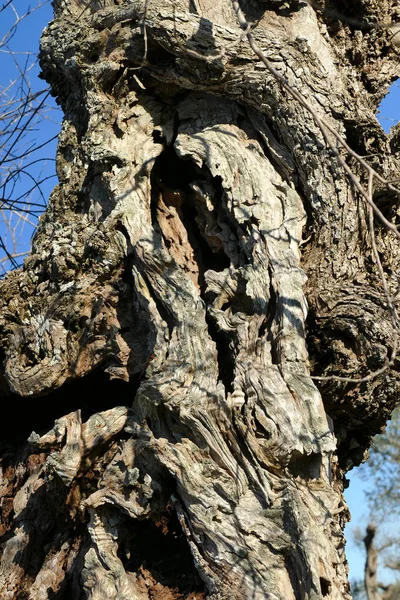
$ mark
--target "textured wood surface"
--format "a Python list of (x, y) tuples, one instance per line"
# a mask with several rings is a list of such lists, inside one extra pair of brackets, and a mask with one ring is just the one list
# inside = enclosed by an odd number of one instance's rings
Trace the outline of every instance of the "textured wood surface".
[[(229, 1), (101, 1), (55, 0), (55, 18), (42, 35), (41, 67), (65, 113), (57, 155), (59, 183), (52, 194), (24, 268), (1, 281), (0, 319), (3, 362), (0, 383), (6, 401), (14, 404), (18, 444), (4, 445), (0, 494), (3, 509), (0, 588), (3, 600), (62, 598), (105, 600), (161, 599), (344, 600), (350, 598), (343, 529), (349, 514), (342, 495), (346, 470), (359, 463), (398, 399), (398, 376), (394, 368), (376, 380), (360, 385), (333, 381), (317, 384), (310, 374), (362, 376), (385, 364), (394, 342), (394, 332), (374, 264), (365, 208), (309, 113), (289, 95), (250, 50)], [(355, 1), (346, 8), (349, 19), (339, 19), (326, 1), (326, 14), (305, 3), (243, 2), (256, 41), (274, 67), (359, 154), (367, 155), (384, 177), (395, 178), (399, 164), (397, 137), (386, 138), (373, 113), (399, 65), (388, 27), (400, 17), (391, 1), (357, 2), (358, 26), (354, 24)], [(375, 233), (392, 294), (397, 289), (399, 242), (378, 225)], [(395, 199), (378, 189), (390, 217), (396, 224)], [(359, 164), (351, 168), (363, 178)]]

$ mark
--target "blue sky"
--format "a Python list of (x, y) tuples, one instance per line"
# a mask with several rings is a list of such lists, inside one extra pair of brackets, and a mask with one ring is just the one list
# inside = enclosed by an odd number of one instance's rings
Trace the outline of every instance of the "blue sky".
[[(358, 528), (360, 528), (363, 535), (365, 534), (365, 528), (369, 521), (368, 508), (364, 492), (369, 486), (367, 481), (363, 480), (360, 473), (361, 469), (355, 468), (346, 475), (350, 482), (349, 488), (345, 492), (345, 498), (350, 510), (351, 516), (351, 520), (347, 525), (345, 529), (345, 534), (347, 542), (346, 547), (346, 555), (348, 560), (350, 572), (350, 581), (354, 579), (359, 580), (364, 578), (365, 554), (362, 544), (356, 542), (355, 535)], [(381, 573), (380, 574), (380, 580), (382, 580)]]
[(381, 103), (378, 110), (377, 116), (385, 132), (388, 133), (391, 127), (397, 124), (400, 119), (400, 80), (393, 82), (388, 93)]
[[(354, 527), (359, 526), (365, 528), (367, 516), (367, 509), (363, 490), (369, 484), (362, 480), (355, 469), (350, 474), (351, 484), (345, 495), (352, 514), (352, 520), (345, 530), (348, 539), (347, 554), (350, 566), (350, 578), (362, 578), (364, 566), (364, 552), (352, 541)], [(26, 59), (26, 52), (37, 53), (41, 31), (52, 17), (52, 9), (49, 1), (20, 23), (16, 34), (9, 44), (15, 52), (23, 53), (15, 55), (22, 66)], [(400, 119), (400, 83), (396, 82), (391, 87), (391, 91), (382, 102), (378, 116), (386, 133)], [(59, 129), (60, 112), (47, 111), (45, 120), (36, 128), (32, 138), (33, 142), (39, 145), (56, 135)], [(0, 55), (1, 66), (0, 71), (0, 94), (2, 88), (6, 87), (15, 76), (15, 63), (4, 50)], [(0, 13), (0, 39), (15, 20), (15, 14), (9, 9)], [(46, 83), (37, 78), (38, 68), (36, 67), (30, 71), (30, 78), (33, 90), (37, 91), (46, 87)], [(32, 228), (26, 227), (21, 239), (20, 252), (28, 248)], [(56, 147), (55, 141), (46, 147), (42, 156), (54, 159)], [(26, 11), (27, 0), (14, 0), (14, 5), (21, 16)], [(43, 184), (43, 192), (47, 197), (57, 181), (53, 178)], [(46, 163), (45, 167), (50, 175), (54, 172), (54, 165), (51, 161)], [(50, 107), (56, 108), (53, 100), (49, 98)], [(0, 222), (0, 236), (2, 233), (2, 227)], [(0, 7), (5, 1), (0, 0)], [(35, 6), (35, 0), (31, 3)]]
[[(40, 120), (35, 117), (29, 121), (31, 130), (23, 139), (17, 139), (19, 135), (18, 130), (14, 135), (15, 145), (12, 153), (17, 157), (29, 147), (29, 168), (20, 170), (18, 182), (8, 178), (4, 168), (10, 163), (4, 160), (4, 151), (0, 150), (0, 196), (14, 200), (13, 212), (5, 211), (0, 213), (0, 235), (10, 250), (19, 254), (29, 250), (31, 236), (36, 225), (39, 214), (56, 182), (55, 168), (56, 139), (46, 145), (49, 140), (58, 134), (61, 115), (52, 97), (41, 94), (35, 102), (45, 101), (46, 109), (40, 111)], [(38, 2), (46, 2), (23, 19), (30, 6), (26, 0), (14, 0), (13, 5), (0, 12), (0, 113), (5, 114), (5, 102), (16, 96), (25, 97), (28, 87), (33, 94), (46, 89), (47, 83), (38, 78), (39, 69), (36, 63), (40, 36), (44, 27), (52, 17), (52, 8), (49, 1), (41, 0), (32, 0), (31, 7), (37, 6)], [(4, 261), (5, 253), (0, 246), (0, 275), (11, 265)], [(5, 42), (4, 37), (13, 27), (15, 21), (19, 21), (14, 35)], [(26, 202), (36, 211), (33, 215), (24, 210)], [(27, 72), (26, 78), (18, 78), (19, 73)], [(25, 115), (25, 123), (30, 119), (31, 113)], [(0, 129), (4, 129), (6, 124), (0, 121)], [(6, 1), (0, 0), (0, 10)], [(35, 186), (35, 181), (40, 181), (40, 187)], [(17, 261), (22, 262), (23, 255)], [(16, 84), (9, 85), (17, 79)], [(18, 159), (14, 163), (21, 164)], [(15, 245), (11, 242), (14, 237)]]

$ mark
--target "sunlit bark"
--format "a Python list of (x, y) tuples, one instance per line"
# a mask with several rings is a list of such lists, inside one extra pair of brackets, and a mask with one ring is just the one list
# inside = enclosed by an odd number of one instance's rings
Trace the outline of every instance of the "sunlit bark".
[[(16, 412), (6, 428), (18, 437), (17, 448), (3, 450), (3, 541), (1, 598), (176, 599), (349, 599), (343, 528), (349, 516), (343, 496), (344, 472), (359, 462), (398, 399), (398, 380), (395, 368), (364, 384), (331, 381), (318, 384), (310, 374), (361, 377), (383, 366), (391, 354), (395, 335), (373, 259), (366, 209), (308, 111), (298, 104), (256, 57), (242, 35), (231, 5), (225, 0), (85, 3), (55, 0), (55, 19), (43, 34), (41, 61), (44, 76), (58, 97), (65, 115), (57, 157), (60, 184), (54, 191), (24, 269), (3, 281), (0, 311), (3, 355), (2, 388)], [(378, 11), (373, 2), (351, 2), (348, 21), (304, 3), (248, 2), (242, 5), (259, 48), (314, 109), (385, 177), (393, 180), (398, 164), (397, 150), (380, 128), (373, 113), (396, 69), (397, 59), (387, 26), (372, 27)], [(391, 233), (377, 225), (376, 237), (390, 290), (395, 291), (399, 244)], [(395, 224), (395, 199), (380, 188), (374, 197)], [(390, 24), (396, 17), (391, 1), (379, 1), (379, 20)], [(362, 167), (353, 160), (352, 171), (363, 180)]]

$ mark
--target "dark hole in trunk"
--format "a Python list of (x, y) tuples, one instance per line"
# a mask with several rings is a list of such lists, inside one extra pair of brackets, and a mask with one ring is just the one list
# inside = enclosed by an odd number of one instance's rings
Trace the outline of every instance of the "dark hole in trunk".
[(0, 424), (0, 445), (4, 443), (16, 446), (25, 442), (32, 431), (42, 435), (53, 427), (55, 420), (81, 408), (82, 421), (86, 421), (89, 417), (97, 412), (104, 411), (116, 406), (131, 406), (133, 402), (139, 382), (139, 377), (132, 378), (132, 381), (128, 383), (121, 380), (110, 380), (108, 375), (99, 368), (84, 377), (63, 385), (58, 389), (44, 396), (36, 397), (23, 397), (13, 394), (3, 396), (3, 403), (7, 407)]
[(206, 599), (205, 586), (195, 567), (188, 543), (174, 511), (164, 513), (158, 521), (133, 521), (128, 519), (122, 533), (123, 538), (119, 546), (118, 554), (127, 572), (135, 573), (138, 582), (142, 581), (148, 592), (154, 600), (161, 600), (166, 597), (180, 599)]

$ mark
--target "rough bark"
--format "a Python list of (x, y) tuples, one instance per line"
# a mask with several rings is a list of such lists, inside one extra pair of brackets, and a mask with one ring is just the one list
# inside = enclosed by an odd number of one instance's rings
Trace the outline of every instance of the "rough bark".
[[(2, 474), (2, 550), (0, 587), (3, 599), (57, 599), (286, 599), (350, 599), (343, 529), (349, 515), (342, 495), (346, 470), (359, 463), (398, 399), (399, 383), (395, 367), (365, 384), (331, 381), (317, 385), (309, 373), (360, 377), (386, 364), (394, 343), (394, 332), (373, 258), (365, 207), (309, 113), (290, 96), (252, 53), (228, 0), (92, 1), (54, 0), (55, 18), (42, 35), (41, 66), (65, 113), (57, 157), (59, 179), (34, 240), (32, 254), (21, 271), (11, 273), (1, 284), (0, 313), (2, 356), (1, 389), (13, 417), (3, 424)], [(313, 7), (300, 1), (242, 3), (257, 42), (273, 65), (360, 154), (366, 155), (384, 177), (394, 178), (398, 168), (398, 136), (386, 137), (373, 114), (399, 64), (390, 28), (399, 16), (395, 1), (325, 2)], [(376, 237), (391, 293), (397, 288), (398, 240), (377, 223)], [(394, 224), (397, 218), (396, 198), (378, 187), (374, 197)], [(360, 166), (354, 161), (353, 172), (363, 177)]]

